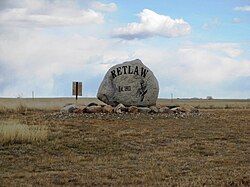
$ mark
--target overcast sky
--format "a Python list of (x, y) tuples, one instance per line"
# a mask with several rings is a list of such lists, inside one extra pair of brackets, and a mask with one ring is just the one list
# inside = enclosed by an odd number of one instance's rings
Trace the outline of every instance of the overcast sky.
[(211, 0), (207, 1), (187, 0), (102, 0), (98, 1), (86, 0), (57, 1), (49, 0), (0, 0), (0, 97), (30, 97), (33, 90), (38, 97), (71, 96), (71, 85), (74, 80), (83, 82), (83, 96), (96, 96), (99, 85), (108, 69), (114, 65), (128, 60), (139, 59), (153, 71), (159, 82), (160, 88), (160, 97), (169, 99), (171, 92), (176, 97), (199, 97), (203, 98), (210, 95), (216, 98), (250, 98), (250, 0)]

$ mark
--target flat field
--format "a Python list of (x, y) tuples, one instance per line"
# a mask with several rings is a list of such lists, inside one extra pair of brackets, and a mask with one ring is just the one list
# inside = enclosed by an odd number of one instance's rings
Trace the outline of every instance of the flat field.
[[(121, 186), (151, 186), (155, 185), (162, 186), (250, 186), (250, 115), (249, 102), (239, 102), (235, 108), (229, 107), (230, 102), (220, 105), (219, 109), (201, 109), (201, 115), (195, 117), (177, 118), (173, 116), (146, 114), (61, 114), (57, 111), (58, 105), (51, 110), (39, 109), (31, 107), (25, 111), (22, 107), (18, 109), (9, 109), (5, 107), (13, 101), (5, 103), (0, 113), (0, 126), (7, 121), (13, 121), (30, 126), (37, 125), (46, 127), (48, 131), (48, 137), (38, 142), (21, 143), (17, 142), (0, 144), (0, 186), (46, 186), (63, 185), (96, 186), (110, 185)], [(56, 102), (50, 100), (50, 104)], [(0, 100), (1, 106), (4, 102)], [(203, 106), (204, 102), (198, 105)]]
[[(0, 98), (0, 110), (3, 109), (16, 109), (22, 107), (23, 109), (23, 107), (31, 109), (54, 110), (58, 110), (66, 104), (73, 103), (74, 105), (77, 101), (73, 98), (37, 98), (33, 99), (29, 98)], [(250, 109), (250, 99), (214, 99), (210, 100), (202, 99), (175, 99), (171, 101), (170, 99), (158, 99), (157, 104), (158, 105), (191, 105), (198, 108), (203, 109), (221, 109), (225, 108), (244, 109)], [(99, 104), (103, 104), (102, 102), (95, 98), (79, 98), (77, 102), (77, 104), (87, 104), (91, 102), (94, 102)]]

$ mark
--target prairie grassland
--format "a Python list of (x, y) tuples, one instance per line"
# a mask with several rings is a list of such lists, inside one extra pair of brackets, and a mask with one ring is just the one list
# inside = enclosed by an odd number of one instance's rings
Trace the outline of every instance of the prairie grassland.
[(72, 114), (63, 117), (56, 112), (37, 110), (28, 110), (24, 113), (11, 112), (1, 112), (0, 116), (1, 120), (19, 120), (22, 124), (32, 125), (37, 124), (47, 127), (49, 132), (47, 141), (37, 144), (29, 143), (0, 145), (0, 186), (53, 186), (57, 185), (100, 186), (106, 185), (125, 186), (199, 186), (250, 186), (250, 109), (230, 109), (222, 110), (209, 109), (201, 111), (201, 116), (176, 119), (162, 115), (128, 115)]
[[(28, 98), (0, 98), (0, 111), (11, 110), (19, 110), (19, 112), (25, 112), (25, 109), (34, 110), (57, 110), (61, 108), (65, 105), (71, 103), (76, 103), (75, 98), (38, 98), (34, 99)], [(202, 99), (204, 100), (198, 99), (200, 100), (194, 99), (175, 99), (172, 101), (169, 99), (158, 99), (157, 104), (158, 105), (191, 105), (197, 108), (202, 109), (230, 109), (234, 108), (241, 109), (250, 109), (250, 99), (216, 99), (210, 100)], [(87, 104), (93, 102), (100, 104), (105, 104), (95, 98), (79, 98), (77, 102), (78, 105)]]
[(25, 143), (29, 143), (40, 142), (47, 139), (48, 132), (45, 126), (35, 125), (28, 125), (19, 123), (18, 121), (11, 120), (9, 121), (0, 121), (0, 144), (4, 145), (5, 144)]
[(29, 98), (0, 98), (0, 111), (3, 110), (14, 110), (26, 108), (28, 109), (45, 110), (57, 110), (61, 108), (65, 105), (70, 103), (82, 105), (80, 104), (87, 104), (91, 102), (95, 102), (99, 104), (103, 104), (102, 102), (95, 98), (79, 98), (77, 101), (73, 98), (37, 98), (33, 99)]
[(172, 101), (168, 99), (158, 99), (157, 104), (162, 105), (166, 105), (164, 104), (171, 105), (190, 105), (195, 107), (199, 109), (250, 109), (250, 99), (214, 99), (210, 100), (202, 99), (175, 99)]

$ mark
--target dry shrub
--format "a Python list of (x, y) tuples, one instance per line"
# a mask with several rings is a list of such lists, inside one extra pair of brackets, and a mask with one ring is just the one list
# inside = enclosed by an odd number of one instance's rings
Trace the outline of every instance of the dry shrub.
[(48, 131), (46, 127), (45, 126), (31, 125), (20, 124), (19, 122), (15, 121), (2, 121), (4, 122), (0, 122), (0, 144), (5, 144), (24, 143), (29, 143), (40, 142), (47, 139), (48, 135)]
[(27, 107), (21, 104), (16, 108), (16, 112), (22, 114), (26, 114), (28, 109)]

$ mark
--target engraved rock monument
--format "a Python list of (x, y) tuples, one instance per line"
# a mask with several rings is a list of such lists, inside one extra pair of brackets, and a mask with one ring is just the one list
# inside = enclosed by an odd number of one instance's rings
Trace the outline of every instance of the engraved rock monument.
[(124, 63), (116, 65), (110, 68), (106, 74), (99, 88), (97, 96), (100, 100), (109, 105), (115, 106), (121, 103), (126, 106), (150, 106), (155, 105), (157, 100), (159, 91), (159, 87), (158, 82), (152, 71), (147, 67), (138, 59), (134, 60), (125, 62)]

